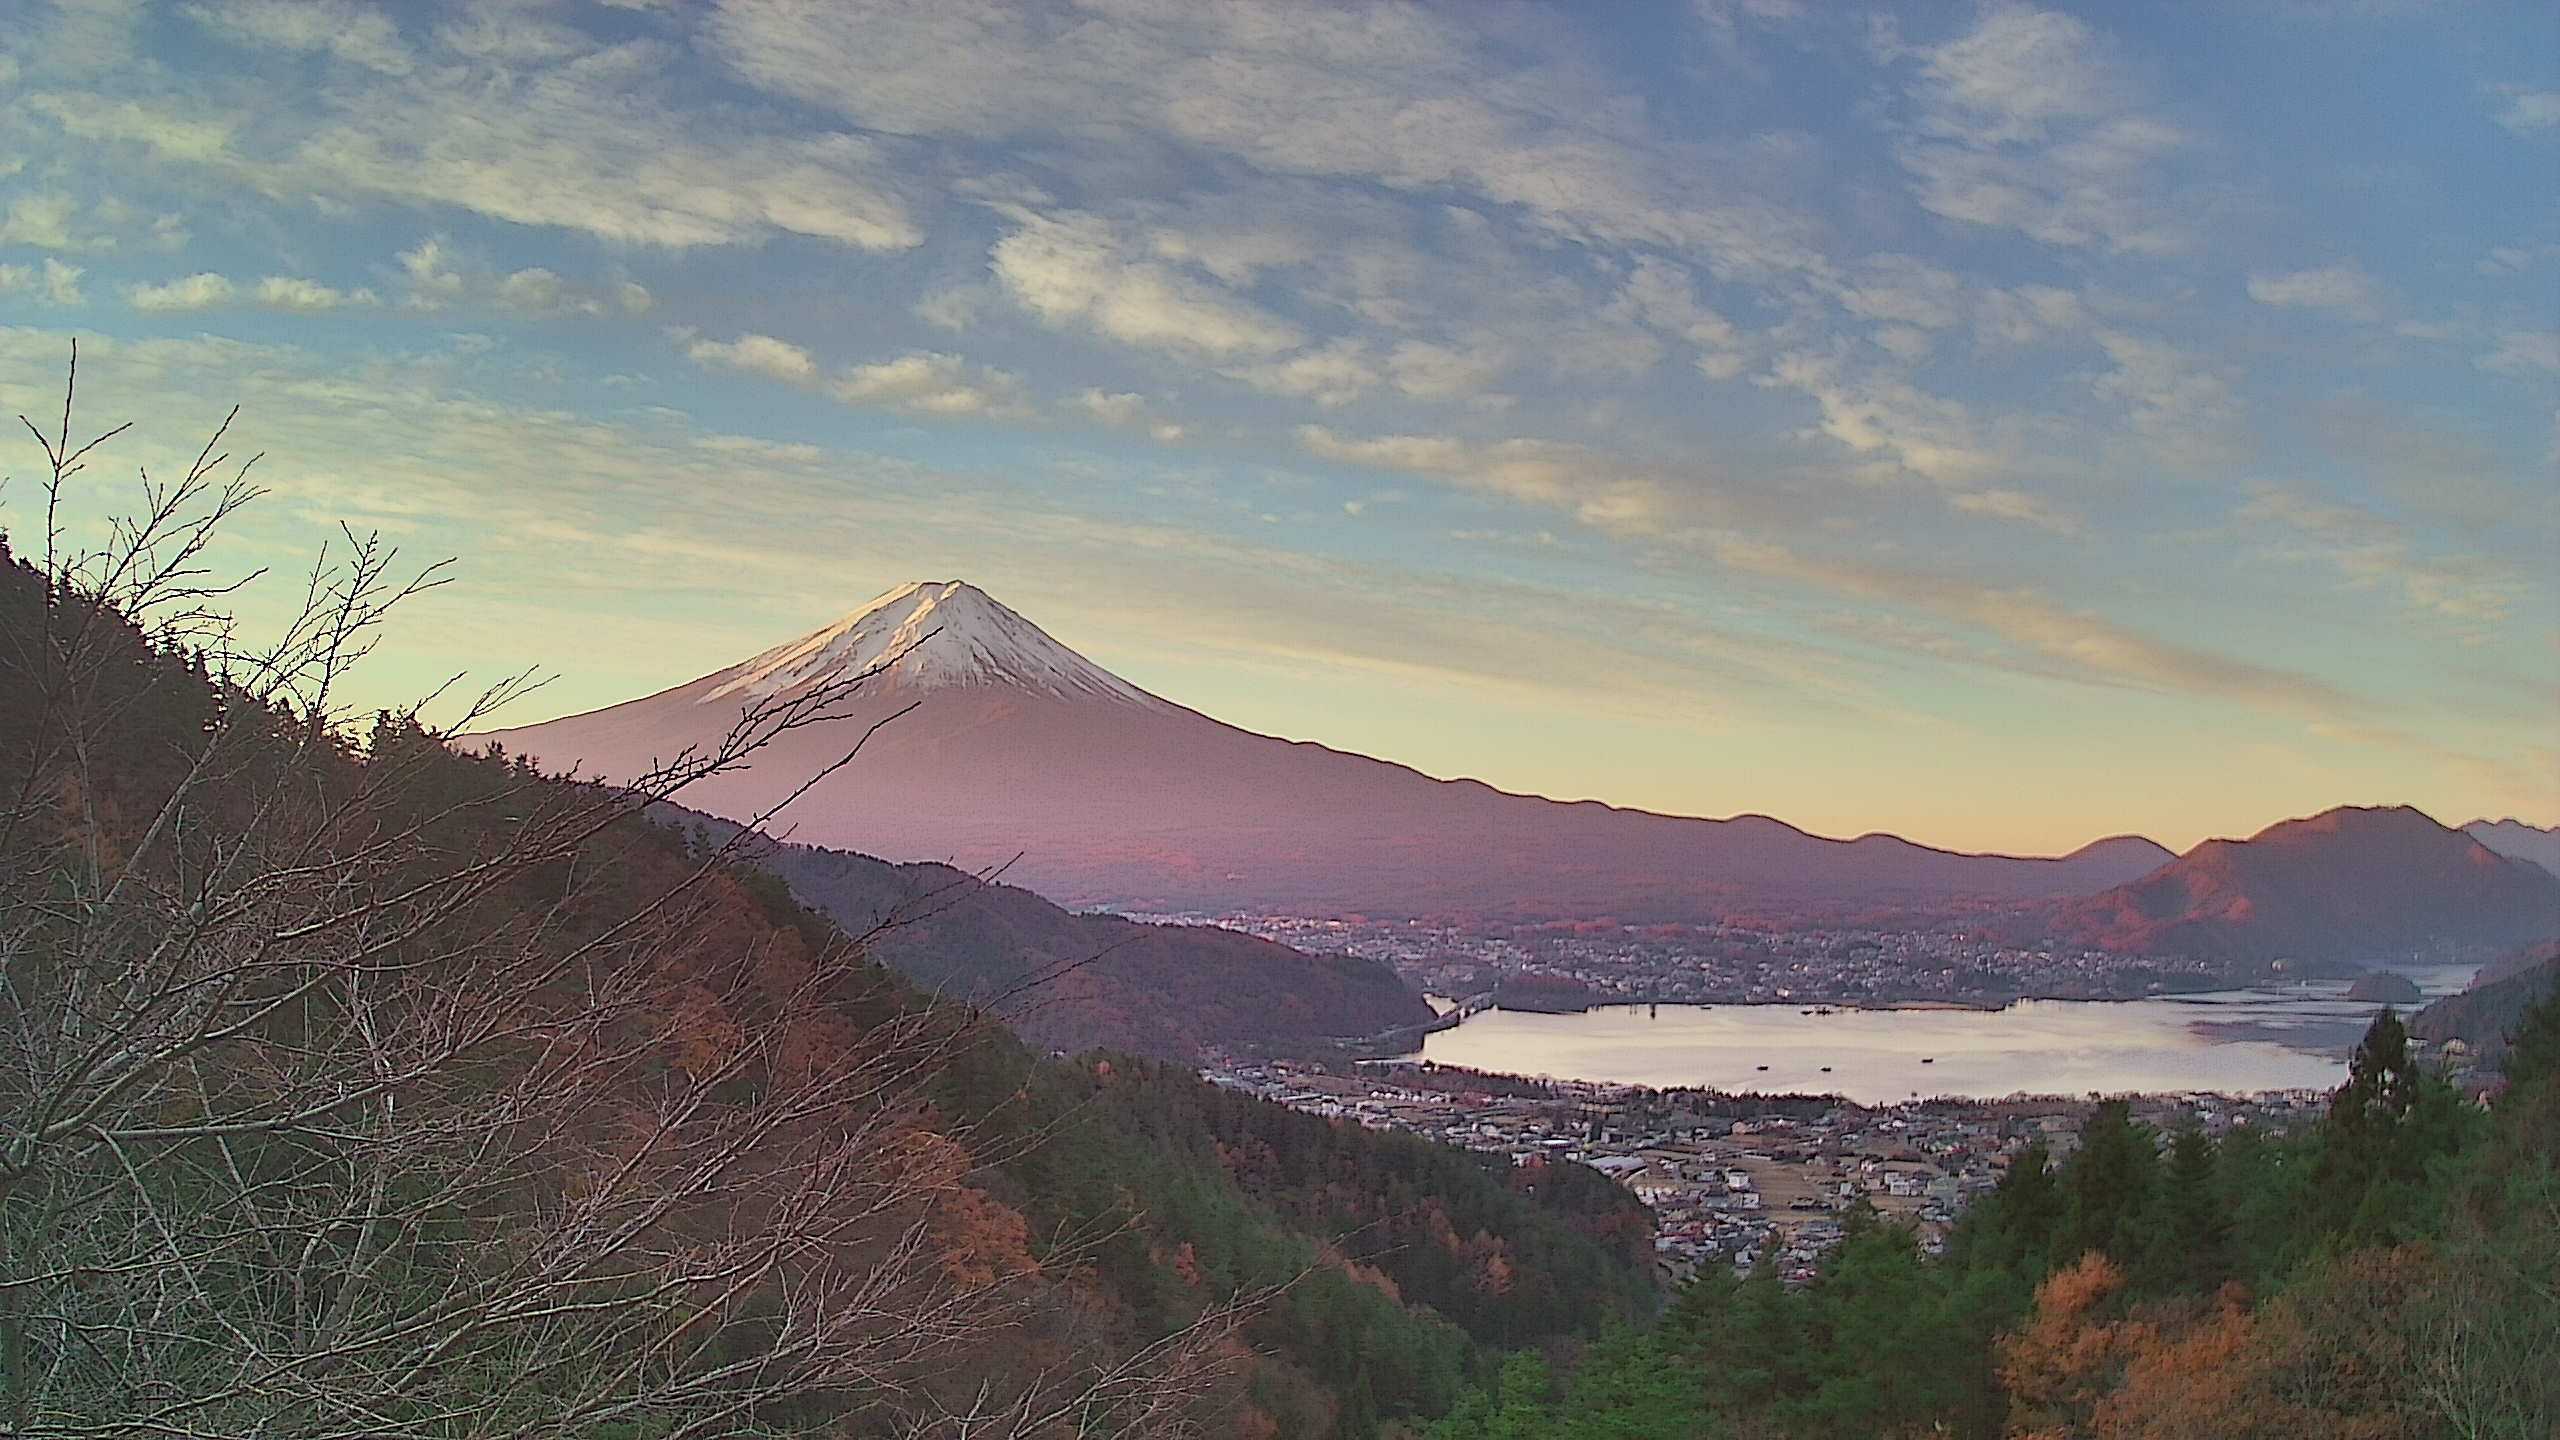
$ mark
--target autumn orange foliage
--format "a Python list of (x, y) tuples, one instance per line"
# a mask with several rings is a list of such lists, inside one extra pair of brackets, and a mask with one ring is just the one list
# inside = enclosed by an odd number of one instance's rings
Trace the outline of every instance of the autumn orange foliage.
[(2000, 1347), (2000, 1377), (2012, 1396), (2010, 1440), (2286, 1440), (2315, 1435), (2327, 1440), (2395, 1440), (2429, 1432), (2409, 1401), (2411, 1366), (2396, 1309), (2423, 1284), (2432, 1259), (2418, 1247), (2360, 1252), (2321, 1270), (2300, 1287), (2253, 1309), (2239, 1286), (2228, 1286), (2205, 1308), (2172, 1306), (2121, 1314), (2122, 1270), (2095, 1252), (2040, 1285), (2032, 1314)]

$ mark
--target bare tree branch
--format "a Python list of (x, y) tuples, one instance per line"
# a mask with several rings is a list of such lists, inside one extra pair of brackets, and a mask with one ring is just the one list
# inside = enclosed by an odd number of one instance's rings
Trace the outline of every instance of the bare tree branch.
[[(1051, 1235), (1039, 1249), (967, 1233), (998, 1206), (971, 1179), (1054, 1136), (1055, 1122), (994, 1132), (944, 1110), (935, 1087), (988, 1038), (963, 1008), (930, 1003), (864, 958), (856, 941), (778, 923), (731, 871), (774, 813), (697, 854), (644, 814), (792, 731), (839, 720), (874, 670), (752, 706), (724, 738), (620, 787), (541, 777), (519, 762), (456, 756), (410, 707), (359, 730), (342, 696), (394, 609), (449, 578), (442, 562), (409, 571), (381, 538), (345, 529), (303, 576), (295, 614), (256, 641), (222, 607), (251, 577), (219, 578), (206, 559), (222, 523), (257, 497), (220, 424), (177, 481), (142, 480), (140, 504), (93, 549), (71, 543), (63, 499), (119, 427), (75, 444), (76, 355), (56, 424), (25, 423), (46, 457), (40, 603), (0, 615), (0, 1431), (13, 1437), (484, 1436), (765, 1434), (833, 1413), (919, 1440), (1202, 1434), (1242, 1355), (1236, 1328), (1275, 1292), (1234, 1297), (1143, 1347), (1076, 1323), (1080, 1267), (1111, 1234)], [(1043, 1363), (1000, 1373), (961, 1362), (1017, 1335), (1042, 1336)], [(470, 699), (460, 729), (540, 682), (520, 674)], [(852, 760), (883, 719), (782, 803)]]

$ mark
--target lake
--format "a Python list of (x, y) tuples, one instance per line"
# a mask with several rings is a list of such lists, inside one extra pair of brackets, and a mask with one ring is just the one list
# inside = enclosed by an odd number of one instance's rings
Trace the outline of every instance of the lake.
[[(1481, 1070), (1659, 1087), (1698, 1086), (1734, 1091), (1836, 1093), (1866, 1105), (1939, 1095), (1984, 1098), (2029, 1094), (2222, 1092), (2334, 1087), (2345, 1078), (2347, 1057), (2380, 1005), (2346, 1000), (2344, 981), (2115, 1001), (2024, 1000), (1997, 1011), (1942, 1009), (1816, 1011), (1811, 1004), (1607, 1006), (1574, 1015), (1488, 1010), (1426, 1037), (1420, 1057)], [(2437, 966), (2404, 970), (2429, 998), (2459, 991), (2477, 967)]]

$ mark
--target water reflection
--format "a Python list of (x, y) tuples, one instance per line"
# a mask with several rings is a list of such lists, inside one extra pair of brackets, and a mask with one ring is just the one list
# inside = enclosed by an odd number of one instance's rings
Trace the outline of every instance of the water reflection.
[[(1841, 1010), (1811, 1014), (1798, 1004), (1712, 1006), (1612, 1006), (1564, 1016), (1490, 1010), (1427, 1038), (1421, 1055), (1434, 1061), (1496, 1071), (1599, 1081), (1741, 1090), (1830, 1092), (1869, 1104), (1933, 1095), (1992, 1097), (2016, 1093), (2252, 1091), (2335, 1086), (2344, 1078), (2347, 1054), (2380, 1005), (2344, 999), (2343, 982), (2274, 989), (2248, 989), (2120, 1002), (2033, 1000), (1996, 1010)], [(2461, 989), (2473, 966), (2417, 968), (2406, 972), (2430, 998)]]

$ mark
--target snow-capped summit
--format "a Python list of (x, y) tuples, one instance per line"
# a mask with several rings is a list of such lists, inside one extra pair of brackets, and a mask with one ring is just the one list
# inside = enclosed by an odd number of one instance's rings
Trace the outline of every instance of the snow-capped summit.
[(910, 583), (888, 592), (824, 628), (772, 649), (712, 677), (700, 704), (738, 697), (759, 701), (819, 683), (851, 678), (877, 667), (887, 667), (870, 685), (903, 692), (997, 685), (1071, 699), (1100, 698), (1157, 708), (1165, 703), (1087, 660), (975, 586), (954, 580)]
[(2057, 859), (1957, 855), (1887, 835), (1825, 840), (1768, 817), (1686, 818), (1504, 793), (1475, 780), (1443, 780), (1379, 759), (1240, 729), (1114, 678), (971, 585), (949, 581), (904, 586), (818, 631), (697, 679), (604, 709), (467, 738), (605, 781), (654, 774), (676, 755), (710, 753), (759, 702), (887, 667), (819, 719), (778, 733), (746, 763), (703, 778), (679, 797), (685, 805), (736, 820), (770, 815), (795, 842), (1004, 871), (1008, 880), (1069, 904), (1219, 912), (1261, 906), (1292, 914), (1514, 913), (1686, 921), (1769, 904), (1944, 905), (1956, 899), (2014, 901), (2094, 894), (2156, 870), (2165, 853), (2143, 842), (2109, 842)]

